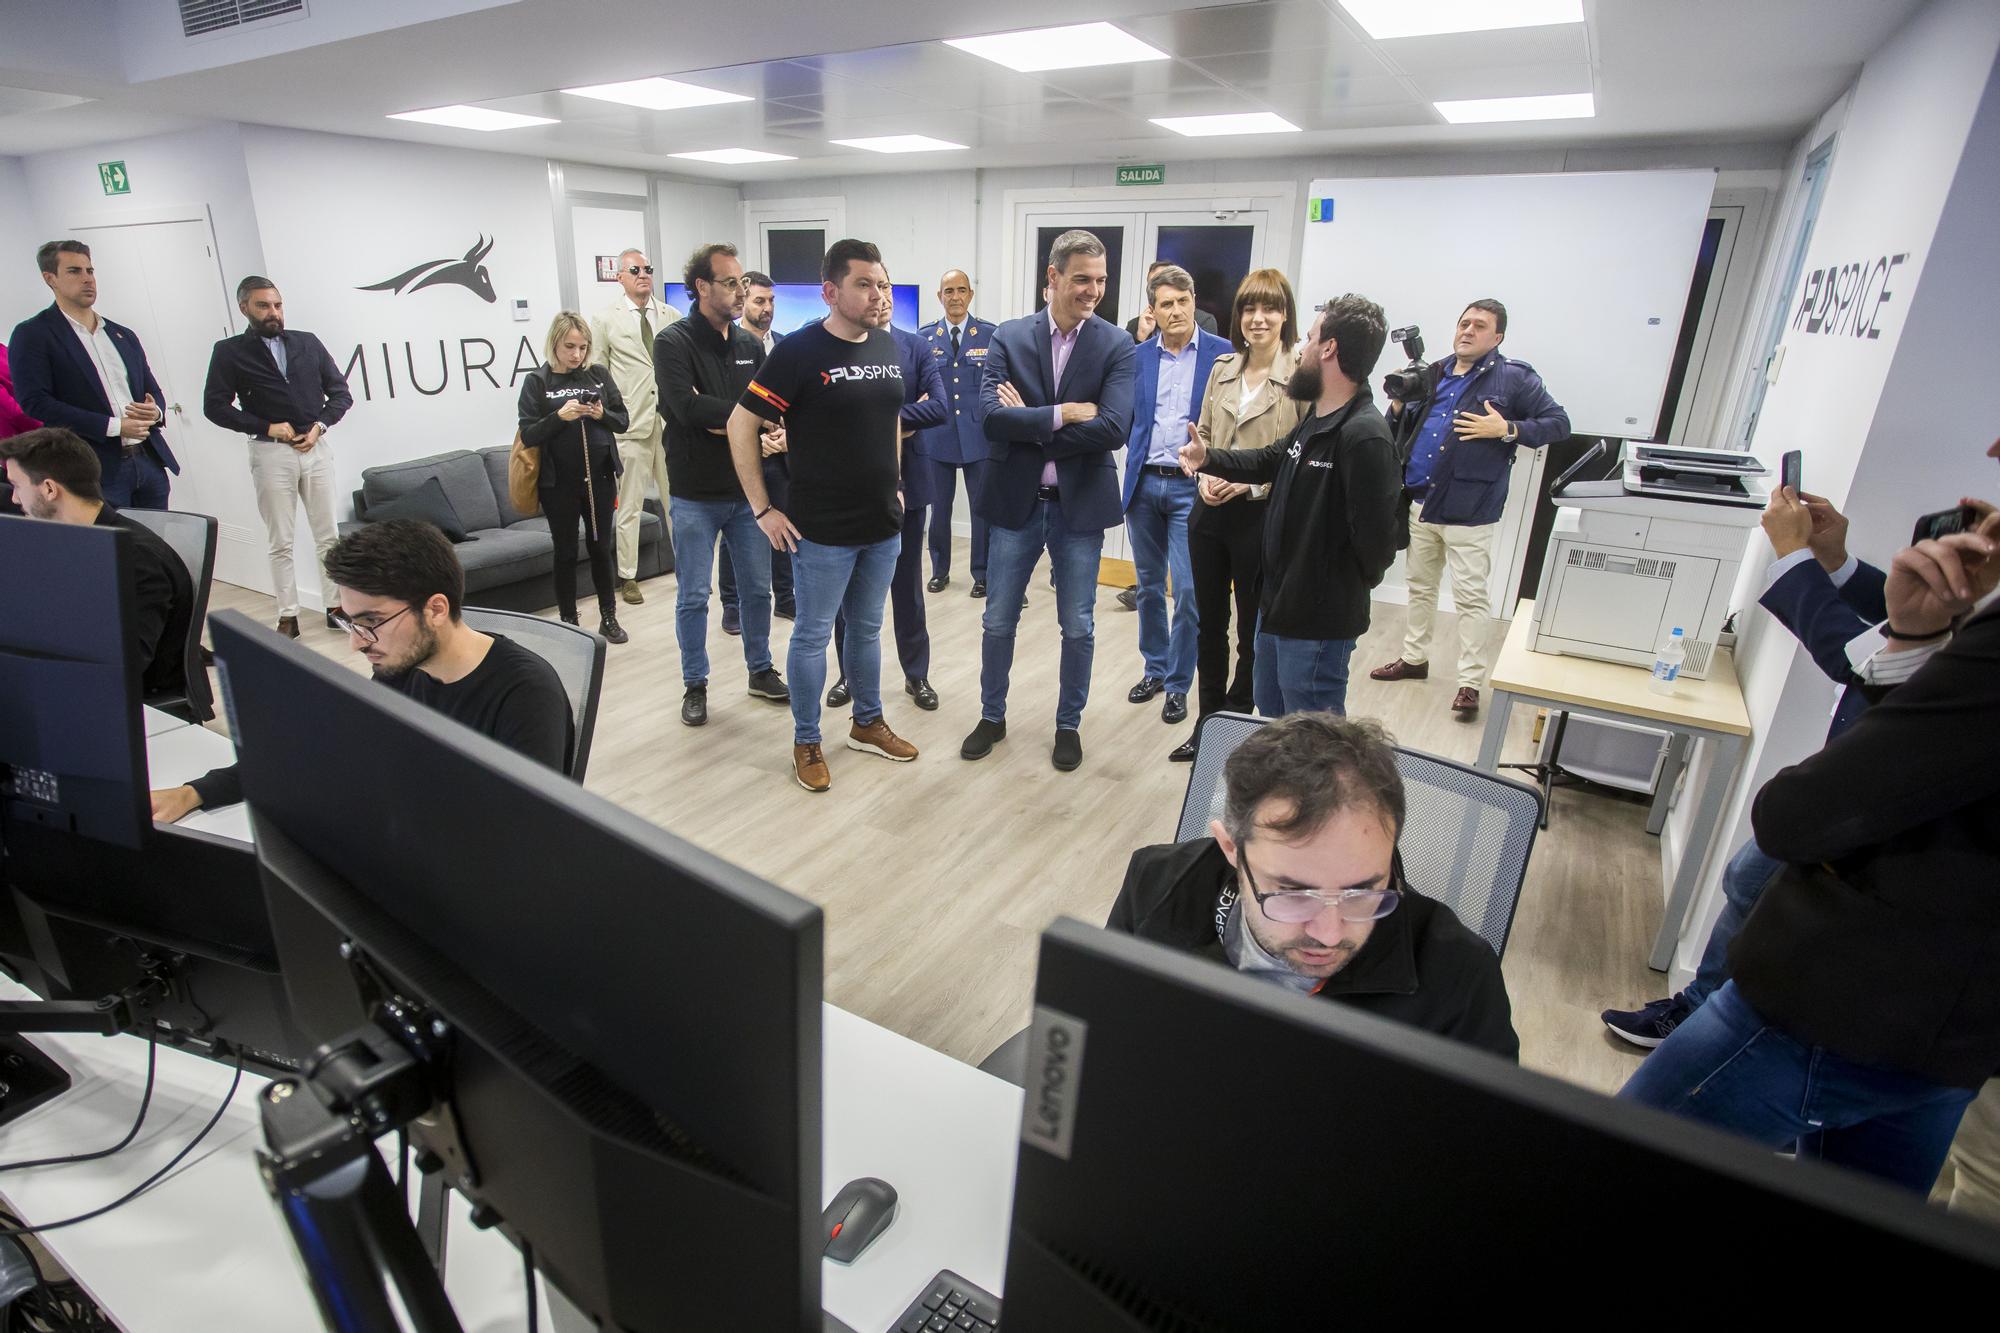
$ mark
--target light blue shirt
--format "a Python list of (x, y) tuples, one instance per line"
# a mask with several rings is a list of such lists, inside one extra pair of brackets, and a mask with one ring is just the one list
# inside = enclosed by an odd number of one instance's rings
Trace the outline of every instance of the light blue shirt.
[(1178, 465), (1178, 451), (1188, 440), (1188, 428), (1199, 337), (1198, 333), (1191, 337), (1178, 355), (1169, 352), (1163, 343), (1159, 348), (1159, 364), (1153, 428), (1146, 462), (1150, 465)]
[(287, 359), (286, 351), (281, 338), (262, 338), (274, 359), (281, 376), (288, 378)]

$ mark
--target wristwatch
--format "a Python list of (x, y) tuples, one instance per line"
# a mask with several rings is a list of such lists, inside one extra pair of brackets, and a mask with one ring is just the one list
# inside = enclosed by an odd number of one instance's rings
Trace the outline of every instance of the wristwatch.
[(1506, 436), (1503, 436), (1503, 442), (1511, 444), (1517, 441), (1519, 432), (1517, 424), (1509, 422)]

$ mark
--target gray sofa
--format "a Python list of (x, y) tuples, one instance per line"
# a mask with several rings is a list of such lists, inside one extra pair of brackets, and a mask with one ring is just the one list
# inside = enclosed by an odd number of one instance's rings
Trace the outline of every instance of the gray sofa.
[[(460, 450), (363, 470), (361, 488), (353, 493), (355, 520), (341, 525), (343, 535), (366, 523), (370, 505), (387, 503), (436, 476), (471, 539), (455, 547), (466, 576), (467, 602), (480, 606), (533, 612), (555, 605), (553, 575), (555, 552), (545, 516), (524, 517), (510, 505), (507, 483), (509, 448), (501, 445), (476, 451)], [(641, 521), (638, 577), (642, 580), (671, 571), (675, 565), (659, 500), (648, 499)], [(586, 608), (595, 588), (581, 537), (571, 558), (578, 563), (579, 602)]]

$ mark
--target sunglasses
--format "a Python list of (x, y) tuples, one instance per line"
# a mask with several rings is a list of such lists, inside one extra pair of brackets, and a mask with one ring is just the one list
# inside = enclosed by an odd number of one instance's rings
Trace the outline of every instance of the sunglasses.
[(653, 266), (649, 265), (642, 266), (638, 265), (628, 265), (625, 271), (633, 276), (642, 275), (652, 275), (655, 271)]
[(1336, 908), (1342, 920), (1353, 923), (1362, 923), (1380, 919), (1393, 912), (1399, 903), (1402, 885), (1399, 872), (1392, 867), (1390, 885), (1382, 889), (1344, 890), (1330, 893), (1310, 890), (1284, 890), (1265, 893), (1258, 889), (1247, 862), (1247, 851), (1239, 845), (1237, 860), (1238, 872), (1266, 918), (1284, 924), (1305, 924), (1315, 919), (1328, 907)]

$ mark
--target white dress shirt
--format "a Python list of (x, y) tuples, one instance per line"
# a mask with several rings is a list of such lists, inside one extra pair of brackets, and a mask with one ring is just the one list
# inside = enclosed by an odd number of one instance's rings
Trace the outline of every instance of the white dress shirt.
[(95, 331), (88, 328), (64, 311), (64, 315), (74, 329), (98, 375), (112, 413), (108, 421), (107, 437), (120, 437), (125, 408), (133, 403), (124, 363), (111, 336), (108, 323), (98, 316)]

